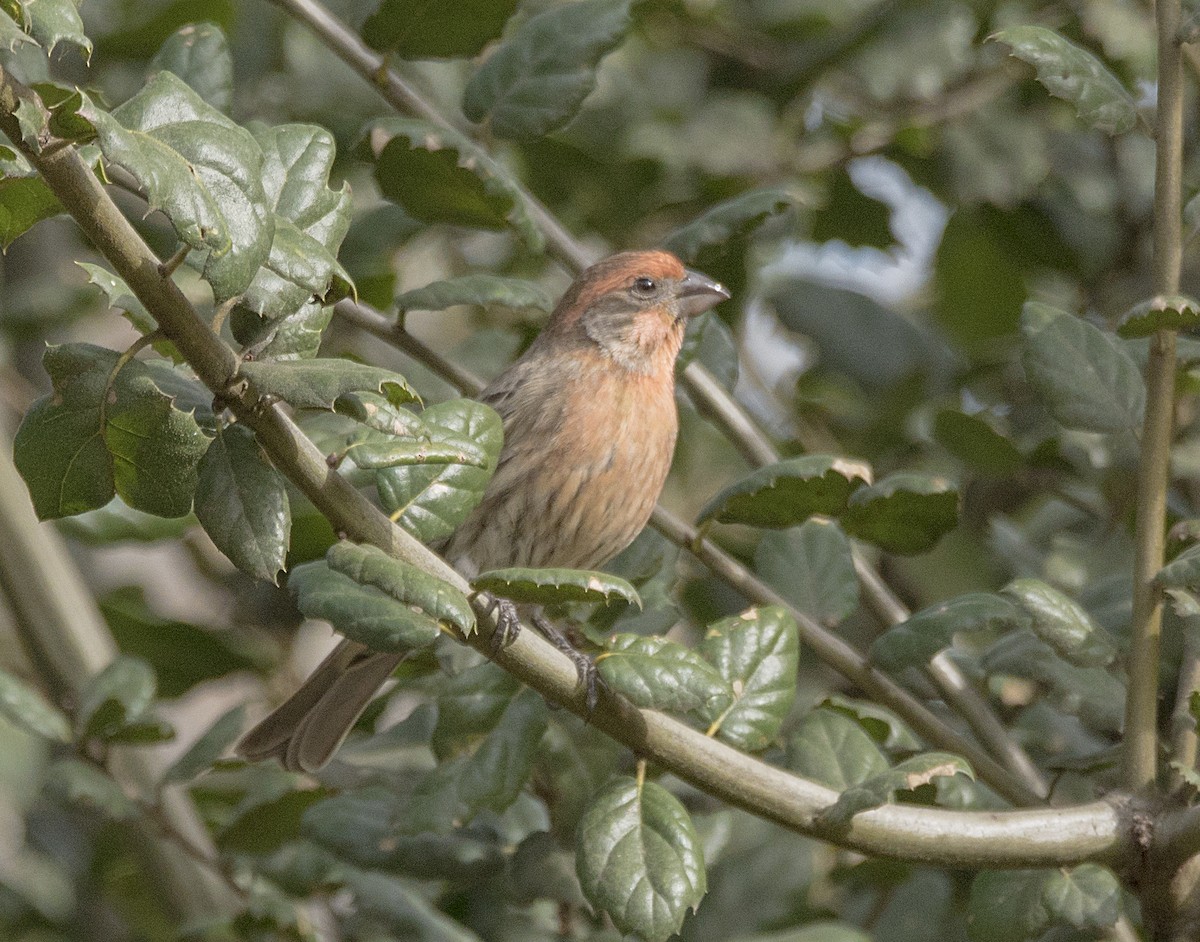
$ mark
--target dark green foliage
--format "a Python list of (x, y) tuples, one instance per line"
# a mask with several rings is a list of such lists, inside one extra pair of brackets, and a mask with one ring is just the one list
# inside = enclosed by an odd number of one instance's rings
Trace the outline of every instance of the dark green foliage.
[[(1033, 870), (939, 869), (937, 847), (917, 865), (841, 854), (712, 797), (709, 762), (730, 761), (729, 747), (807, 781), (773, 789), (772, 800), (820, 794), (815, 827), (834, 843), (944, 809), (985, 814), (1008, 807), (989, 767), (940, 750), (927, 716), (990, 748), (960, 697), (997, 717), (1051, 789), (1049, 811), (1109, 796), (1122, 780), (1137, 472), (1150, 396), (1142, 371), (1162, 329), (1180, 329), (1175, 440), (1164, 532), (1160, 769), (1181, 782), (1164, 807), (1194, 805), (1199, 777), (1171, 751), (1200, 713), (1200, 697), (1174, 689), (1200, 606), (1198, 474), (1196, 301), (1154, 288), (1153, 148), (1145, 89), (1157, 89), (1150, 5), (1108, 0), (1027, 10), (998, 4), (587, 0), (394, 0), (331, 6), (386, 62), (373, 76), (356, 76), (289, 10), (198, 0), (0, 0), (0, 68), (34, 85), (0, 151), (0, 308), (6, 401), (25, 412), (12, 449), (35, 512), (69, 542), (120, 652), (97, 676), (51, 682), (45, 666), (70, 647), (7, 660), (0, 671), (0, 805), (12, 843), (0, 861), (0, 937), (18, 942), (68, 942), (82, 931), (121, 942), (208, 939), (614, 940), (709, 942), (1029, 942), (1150, 934), (1135, 858)], [(383, 552), (387, 526), (330, 525), (336, 474), (435, 552), (480, 502), (505, 440), (500, 416), (453, 385), (420, 346), (487, 382), (530, 345), (584, 257), (657, 245), (727, 285), (735, 297), (688, 323), (677, 363), (680, 434), (663, 504), (702, 531), (694, 546), (649, 530), (600, 571), (503, 569), (475, 575), (471, 594)], [(325, 770), (302, 776), (232, 757), (238, 736), (320, 658), (330, 627), (397, 665)], [(229, 386), (209, 389), (160, 327), (152, 296), (136, 298), (100, 239), (80, 240), (28, 155), (75, 147), (154, 253), (198, 315), (231, 348)], [(490, 596), (544, 608), (597, 663), (602, 712), (584, 719), (542, 700), (530, 636), (505, 653), (461, 645)], [(234, 890), (235, 914), (178, 906), (171, 874), (143, 854), (186, 801), (198, 812), (181, 863)], [(287, 479), (291, 456), (249, 430), (267, 409), (301, 428), (327, 461), (300, 487)], [(697, 369), (707, 370), (774, 447), (729, 432)], [(698, 769), (648, 761), (664, 737), (700, 741)], [(365, 334), (334, 309), (355, 296), (396, 319)], [(602, 420), (620, 423), (645, 403), (639, 383)], [(10, 595), (41, 574), (5, 564), (0, 581)], [(842, 678), (827, 667), (832, 651), (867, 656)], [(1196, 254), (1188, 243), (1180, 292), (1194, 290)], [(100, 638), (88, 663), (106, 664), (115, 646)], [(243, 387), (254, 396), (251, 412), (226, 408)], [(13, 607), (19, 638), (41, 620)]]

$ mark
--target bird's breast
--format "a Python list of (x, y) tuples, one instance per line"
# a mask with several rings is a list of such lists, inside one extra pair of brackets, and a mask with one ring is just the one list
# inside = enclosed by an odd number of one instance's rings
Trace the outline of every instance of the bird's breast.
[(637, 375), (599, 363), (584, 363), (563, 371), (552, 388), (541, 388), (538, 402), (518, 397), (505, 417), (505, 443), (499, 466), (482, 502), (454, 538), (453, 547), (469, 557), (471, 568), (484, 569), (512, 566), (552, 566), (589, 569), (601, 565), (628, 545), (647, 522), (670, 468), (677, 432), (673, 376)]

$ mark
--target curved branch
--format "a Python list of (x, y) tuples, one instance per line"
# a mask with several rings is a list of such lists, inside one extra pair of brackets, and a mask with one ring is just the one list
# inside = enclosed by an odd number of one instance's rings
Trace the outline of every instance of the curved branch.
[[(842, 830), (819, 820), (819, 812), (837, 800), (834, 792), (740, 752), (662, 714), (639, 709), (605, 691), (590, 721), (615, 739), (713, 795), (791, 829), (872, 854), (959, 866), (1045, 866), (1095, 860), (1116, 863), (1131, 856), (1128, 811), (1120, 801), (1095, 802), (1077, 807), (989, 813), (891, 805), (860, 813)], [(465, 591), (468, 585), (454, 569), (394, 524), (325, 462), (322, 455), (276, 404), (264, 405), (250, 385), (238, 375), (234, 354), (207, 325), (174, 282), (159, 275), (157, 259), (71, 146), (38, 155), (22, 144), (14, 112), (20, 100), (37, 101), (0, 66), (0, 130), (7, 132), (80, 226), (148, 310), (200, 378), (254, 432), (276, 466), (307, 495), (340, 533), (380, 547)], [(585, 693), (578, 686), (575, 665), (532, 631), (525, 631), (494, 660), (550, 700), (586, 716)], [(477, 634), (470, 643), (487, 652), (490, 639)]]

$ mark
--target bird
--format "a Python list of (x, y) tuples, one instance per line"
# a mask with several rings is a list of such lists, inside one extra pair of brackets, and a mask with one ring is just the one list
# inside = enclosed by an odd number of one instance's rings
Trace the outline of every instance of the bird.
[[(681, 349), (687, 320), (732, 297), (725, 287), (660, 249), (616, 253), (586, 268), (566, 290), (533, 344), (477, 397), (503, 419), (503, 442), (494, 472), (479, 502), (439, 550), (468, 579), (486, 570), (513, 567), (596, 569), (627, 547), (647, 523), (668, 475), (678, 430), (674, 390), (675, 361)], [(249, 762), (275, 757), (290, 771), (314, 772), (326, 764), (403, 655), (376, 651), (344, 639), (290, 698), (244, 736), (236, 751)], [(589, 707), (594, 704), (594, 665), (538, 613), (533, 623), (574, 660), (587, 687)], [(511, 642), (519, 625), (513, 605), (493, 598), (490, 607), (499, 611), (495, 645)]]

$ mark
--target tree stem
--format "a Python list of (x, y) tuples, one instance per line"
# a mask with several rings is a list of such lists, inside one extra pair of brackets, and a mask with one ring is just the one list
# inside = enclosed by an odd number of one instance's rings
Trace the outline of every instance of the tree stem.
[[(1129, 690), (1125, 720), (1125, 782), (1131, 790), (1152, 788), (1157, 779), (1157, 714), (1162, 595), (1154, 580), (1163, 563), (1170, 450), (1173, 425), (1176, 352), (1175, 332), (1163, 330), (1151, 337), (1146, 373), (1147, 400), (1138, 471), (1133, 598), (1129, 668)], [(1157, 0), (1155, 11), (1158, 39), (1158, 80), (1156, 169), (1154, 211), (1153, 289), (1158, 296), (1178, 291), (1182, 245), (1181, 220), (1181, 188), (1183, 145), (1183, 92), (1182, 57), (1178, 40), (1181, 12), (1180, 0)]]

